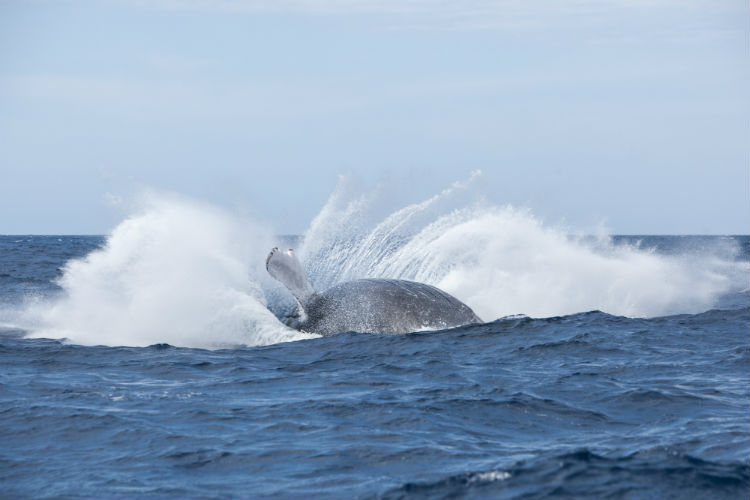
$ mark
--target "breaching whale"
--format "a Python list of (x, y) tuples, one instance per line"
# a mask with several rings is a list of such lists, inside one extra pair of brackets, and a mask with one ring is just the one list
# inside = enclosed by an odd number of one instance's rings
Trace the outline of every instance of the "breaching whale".
[(327, 336), (345, 332), (351, 332), (397, 334), (429, 329), (444, 329), (482, 321), (468, 306), (449, 294), (433, 286), (411, 281), (392, 279), (360, 279), (336, 285), (323, 292), (316, 292), (308, 281), (303, 267), (291, 249), (285, 252), (273, 247), (266, 260), (266, 267), (270, 275), (285, 285), (296, 299), (301, 309), (301, 318), (297, 328), (301, 330)]

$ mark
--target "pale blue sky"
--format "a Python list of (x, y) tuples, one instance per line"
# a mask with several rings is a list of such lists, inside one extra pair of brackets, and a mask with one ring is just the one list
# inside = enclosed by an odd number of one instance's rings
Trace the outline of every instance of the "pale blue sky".
[(428, 196), (480, 168), (484, 174), (480, 190), (492, 203), (525, 205), (545, 220), (587, 230), (604, 222), (613, 233), (749, 233), (750, 225), (750, 11), (746, 1), (646, 0), (507, 1), (337, 0), (280, 1), (178, 0), (24, 1), (0, 0), (0, 233), (106, 233), (123, 215), (109, 200), (128, 197), (144, 187), (174, 192), (267, 219), (281, 233), (300, 233), (324, 203), (341, 173), (352, 173), (365, 184), (386, 180), (401, 186), (399, 203)]

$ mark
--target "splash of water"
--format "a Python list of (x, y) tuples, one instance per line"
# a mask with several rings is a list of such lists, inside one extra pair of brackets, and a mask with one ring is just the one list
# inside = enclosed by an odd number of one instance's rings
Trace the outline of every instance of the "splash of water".
[(140, 211), (117, 226), (108, 238), (105, 247), (81, 259), (67, 262), (60, 283), (65, 292), (64, 297), (51, 305), (39, 306), (33, 337), (67, 338), (77, 344), (131, 345), (136, 346), (164, 343), (181, 346), (215, 348), (242, 345), (260, 345), (304, 338), (304, 334), (285, 328), (266, 307), (262, 284), (265, 279), (264, 256), (272, 240), (269, 231), (258, 225), (240, 221), (213, 207), (183, 199), (149, 195)]
[(366, 277), (390, 277), (425, 282), (444, 289), (469, 305), (487, 322), (506, 315), (523, 314), (535, 317), (556, 316), (597, 309), (615, 315), (646, 317), (678, 313), (693, 313), (708, 310), (729, 287), (728, 268), (732, 263), (710, 255), (666, 256), (627, 245), (615, 245), (610, 237), (601, 235), (595, 239), (571, 236), (562, 228), (547, 227), (528, 210), (494, 205), (481, 201), (462, 205), (455, 194), (467, 189), (479, 173), (475, 173), (467, 183), (455, 185), (430, 199), (404, 207), (380, 221), (367, 225), (367, 213), (373, 203), (372, 194), (347, 196), (346, 184), (341, 184), (306, 233), (300, 252), (315, 288), (323, 289), (337, 282)]
[[(363, 277), (401, 278), (433, 284), (462, 300), (486, 321), (518, 313), (541, 318), (598, 309), (619, 316), (644, 317), (709, 310), (728, 289), (736, 263), (713, 253), (665, 256), (629, 245), (615, 244), (610, 237), (587, 238), (571, 236), (565, 228), (547, 227), (527, 209), (495, 205), (467, 196), (480, 173), (476, 172), (465, 183), (457, 183), (426, 200), (403, 207), (382, 218), (377, 214), (378, 198), (388, 191), (383, 189), (357, 195), (342, 181), (305, 233), (298, 252), (314, 287), (321, 290), (340, 282)], [(102, 249), (67, 264), (60, 282), (65, 294), (53, 303), (36, 305), (31, 337), (67, 338), (74, 343), (141, 346), (158, 343), (205, 348), (268, 344), (311, 337), (285, 327), (277, 318), (294, 306), (291, 296), (265, 273), (264, 262), (268, 249), (281, 243), (270, 231), (255, 222), (243, 221), (213, 207), (180, 198), (148, 195), (143, 208), (116, 227)]]

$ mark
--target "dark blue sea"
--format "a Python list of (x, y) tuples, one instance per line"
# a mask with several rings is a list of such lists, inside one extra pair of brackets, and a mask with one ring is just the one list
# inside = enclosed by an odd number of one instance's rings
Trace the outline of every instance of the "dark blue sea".
[[(485, 267), (481, 274), (455, 274), (456, 267), (442, 267), (439, 283), (471, 305), (488, 322), (442, 331), (422, 331), (404, 335), (347, 333), (331, 337), (294, 336), (279, 321), (291, 303), (278, 288), (264, 284), (242, 289), (253, 273), (243, 269), (235, 279), (229, 259), (212, 254), (214, 248), (234, 248), (213, 234), (202, 240), (140, 237), (139, 226), (126, 223), (111, 236), (0, 236), (0, 498), (162, 499), (169, 498), (497, 498), (748, 499), (750, 491), (750, 236), (632, 236), (579, 238), (562, 253), (534, 243), (541, 235), (559, 241), (542, 230), (534, 238), (516, 239), (520, 251), (495, 240), (483, 242), (510, 265), (495, 264), (496, 277), (483, 281), (495, 261), (472, 254)], [(378, 268), (382, 256), (360, 253), (357, 262), (371, 261), (370, 273), (420, 278), (426, 264)], [(544, 289), (527, 290), (538, 268), (559, 269), (560, 280), (545, 282)], [(321, 285), (328, 263), (307, 248), (313, 283)], [(266, 309), (244, 308), (245, 296), (261, 297)], [(431, 247), (447, 253), (448, 241), (435, 239)], [(524, 255), (534, 261), (522, 273)], [(262, 259), (269, 245), (257, 242)], [(188, 290), (208, 290), (194, 297)]]

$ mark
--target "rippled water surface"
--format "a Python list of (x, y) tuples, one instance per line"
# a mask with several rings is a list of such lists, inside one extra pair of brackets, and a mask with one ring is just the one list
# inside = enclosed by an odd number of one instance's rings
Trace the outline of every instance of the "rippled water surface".
[[(708, 246), (712, 258), (738, 263), (740, 275), (704, 311), (639, 318), (594, 311), (547, 317), (508, 316), (451, 330), (393, 336), (359, 333), (282, 342), (241, 342), (223, 348), (201, 349), (154, 342), (148, 346), (118, 346), (99, 321), (101, 344), (44, 337), (59, 316), (45, 314), (82, 286), (63, 279), (66, 263), (106, 244), (98, 237), (1, 237), (0, 249), (0, 497), (13, 498), (747, 498), (750, 493), (750, 302), (746, 280), (748, 237), (615, 237), (612, 245), (639, 244), (655, 256), (687, 255)], [(128, 323), (111, 325), (111, 331), (127, 332)], [(735, 253), (720, 254), (728, 240)], [(285, 304), (268, 304), (279, 313)], [(191, 335), (187, 344), (202, 345)], [(118, 310), (117, 322), (128, 316)]]

